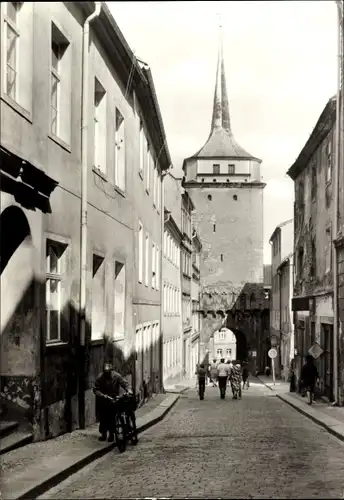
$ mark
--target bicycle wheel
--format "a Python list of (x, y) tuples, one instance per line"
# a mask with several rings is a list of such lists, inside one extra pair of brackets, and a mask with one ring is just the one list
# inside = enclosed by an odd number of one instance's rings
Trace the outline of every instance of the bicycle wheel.
[(134, 413), (131, 413), (127, 415), (127, 418), (128, 426), (130, 430), (130, 438), (131, 442), (133, 445), (137, 445), (138, 441), (137, 431), (136, 424), (136, 418)]
[(115, 420), (115, 432), (116, 444), (118, 449), (120, 453), (123, 453), (126, 449), (126, 425), (124, 420), (121, 414), (117, 414)]

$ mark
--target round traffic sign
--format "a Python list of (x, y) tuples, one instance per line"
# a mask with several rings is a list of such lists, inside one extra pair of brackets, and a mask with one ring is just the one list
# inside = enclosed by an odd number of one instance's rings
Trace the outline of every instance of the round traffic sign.
[(276, 358), (278, 353), (277, 354), (277, 350), (273, 348), (271, 348), (268, 352), (268, 356), (272, 359)]

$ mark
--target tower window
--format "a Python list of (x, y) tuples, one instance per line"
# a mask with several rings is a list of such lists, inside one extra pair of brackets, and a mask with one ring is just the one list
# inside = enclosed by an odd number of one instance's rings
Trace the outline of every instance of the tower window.
[(237, 201), (237, 195), (233, 195), (233, 200)]
[(204, 182), (204, 180), (206, 179), (202, 178), (202, 182)]
[(227, 179), (227, 183), (231, 182), (230, 181), (230, 179)]
[(213, 182), (216, 182), (216, 179), (213, 179)]
[(221, 254), (220, 259), (221, 257), (221, 262), (223, 262), (223, 254)]
[(213, 232), (216, 232), (216, 224), (214, 224), (213, 227)]
[(210, 201), (212, 200), (212, 196), (209, 194), (207, 198), (208, 198), (209, 202)]
[(235, 165), (233, 164), (229, 164), (228, 167), (228, 174), (232, 175), (235, 174)]
[(217, 175), (220, 174), (220, 164), (213, 164), (213, 174)]

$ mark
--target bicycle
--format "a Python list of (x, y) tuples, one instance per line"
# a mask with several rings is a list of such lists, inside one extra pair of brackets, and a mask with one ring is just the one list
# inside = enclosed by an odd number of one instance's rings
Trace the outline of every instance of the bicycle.
[(114, 430), (116, 442), (116, 445), (120, 453), (123, 453), (126, 449), (129, 439), (133, 445), (137, 445), (138, 441), (136, 423), (135, 411), (137, 407), (137, 397), (133, 394), (125, 394), (112, 400), (115, 407), (115, 423)]

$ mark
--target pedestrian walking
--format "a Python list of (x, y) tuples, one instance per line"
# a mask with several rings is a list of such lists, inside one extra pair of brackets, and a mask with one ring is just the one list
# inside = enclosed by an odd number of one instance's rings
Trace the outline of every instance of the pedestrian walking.
[(319, 378), (318, 371), (315, 365), (313, 356), (308, 354), (306, 357), (306, 362), (302, 369), (301, 376), (301, 388), (307, 392), (308, 400), (308, 404), (311, 405), (314, 399), (314, 395), (315, 383), (319, 382)]
[(245, 389), (245, 384), (247, 390), (249, 387), (249, 375), (248, 362), (246, 361), (244, 361), (242, 366), (242, 370), (243, 390)]
[(241, 390), (242, 374), (240, 362), (236, 361), (232, 363), (234, 365), (231, 371), (230, 376), (230, 381), (233, 395), (233, 399), (241, 399)]
[(229, 386), (230, 382), (230, 374), (233, 367), (233, 364), (231, 360), (228, 360), (227, 363), (229, 367), (228, 374), (228, 378), (227, 383)]
[(205, 399), (204, 398), (205, 389), (206, 383), (207, 371), (204, 365), (205, 364), (200, 364), (198, 368), (197, 367), (198, 385), (198, 391), (200, 399), (201, 400)]
[(224, 399), (225, 397), (227, 386), (227, 382), (229, 370), (229, 365), (226, 363), (224, 358), (220, 359), (220, 363), (217, 367), (218, 373), (218, 382), (220, 391), (220, 395), (221, 399)]
[(213, 363), (211, 363), (210, 368), (210, 381), (212, 382), (213, 386), (213, 387), (217, 387), (218, 368), (218, 364), (216, 360), (217, 359), (213, 359)]

